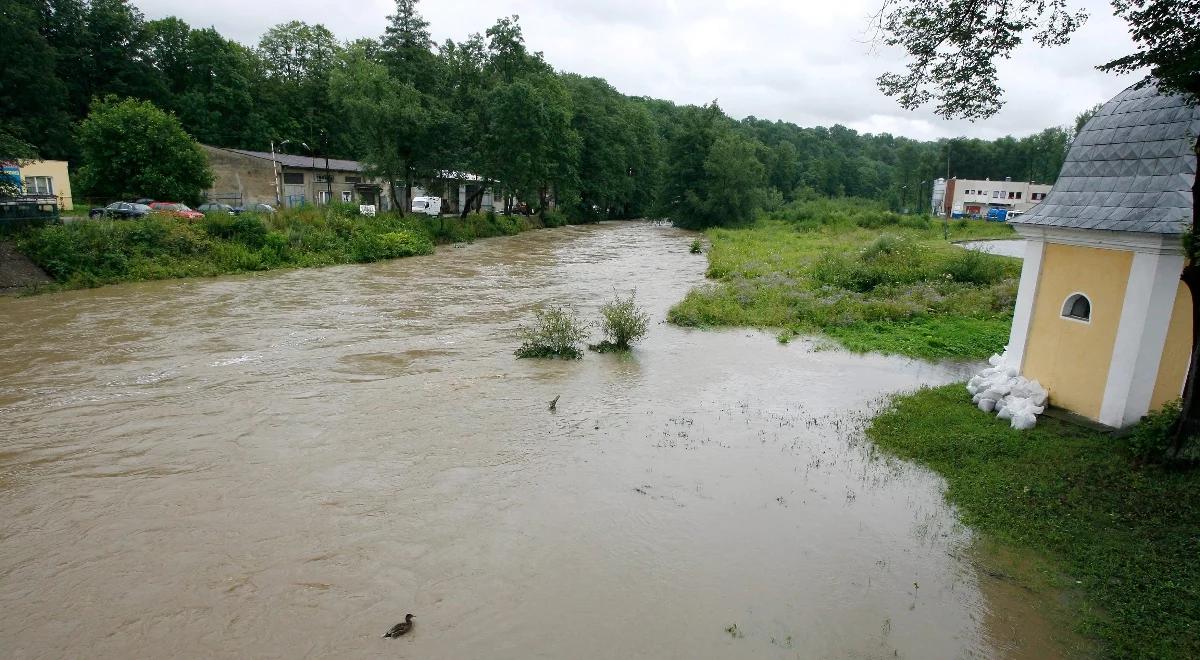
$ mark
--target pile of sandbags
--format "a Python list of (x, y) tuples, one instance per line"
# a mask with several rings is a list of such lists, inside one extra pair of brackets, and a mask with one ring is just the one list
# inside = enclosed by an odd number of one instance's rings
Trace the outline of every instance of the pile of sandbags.
[(983, 412), (995, 412), (999, 418), (1009, 420), (1013, 429), (1023, 430), (1033, 428), (1036, 423), (1036, 417), (1044, 411), (1049, 393), (1035, 380), (1031, 381), (1019, 375), (1018, 368), (1008, 363), (1006, 350), (1004, 354), (994, 355), (989, 359), (990, 367), (971, 378), (966, 387), (973, 396), (973, 401)]

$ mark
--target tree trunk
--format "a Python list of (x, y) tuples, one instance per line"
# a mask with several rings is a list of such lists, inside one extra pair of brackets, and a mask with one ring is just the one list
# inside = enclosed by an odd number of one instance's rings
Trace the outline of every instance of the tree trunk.
[[(1200, 428), (1200, 389), (1197, 385), (1197, 378), (1200, 374), (1200, 266), (1195, 262), (1197, 222), (1197, 213), (1200, 213), (1200, 174), (1194, 179), (1192, 188), (1193, 220), (1190, 230), (1191, 236), (1185, 241), (1186, 263), (1180, 278), (1189, 289), (1192, 303), (1192, 353), (1184, 389), (1182, 408), (1180, 418), (1174, 430), (1171, 449), (1172, 457), (1178, 458), (1188, 438), (1196, 435)], [(1200, 139), (1194, 143), (1194, 152), (1200, 164)]]
[(412, 201), (412, 173), (411, 169), (406, 169), (405, 176), (405, 207), (411, 207)]
[(397, 209), (400, 215), (403, 216), (405, 211), (403, 205), (397, 201), (396, 192), (396, 181), (390, 177), (388, 178), (389, 186), (389, 194), (393, 203), (393, 207)]
[(481, 186), (467, 198), (460, 212), (460, 217), (465, 219), (474, 206), (474, 210), (478, 211), (483, 194), (484, 188)]

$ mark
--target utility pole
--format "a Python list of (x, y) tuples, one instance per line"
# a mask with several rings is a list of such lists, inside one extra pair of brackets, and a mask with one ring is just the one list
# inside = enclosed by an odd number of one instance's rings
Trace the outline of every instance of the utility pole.
[(270, 143), (271, 149), (271, 156), (273, 168), (276, 209), (281, 207), (280, 175), (277, 161), (275, 153), (275, 144), (273, 138)]
[(326, 131), (322, 128), (321, 132), (323, 149), (325, 156), (325, 171), (327, 187), (327, 204), (331, 204), (333, 202), (332, 193), (332, 180), (330, 171), (328, 151), (328, 136)]

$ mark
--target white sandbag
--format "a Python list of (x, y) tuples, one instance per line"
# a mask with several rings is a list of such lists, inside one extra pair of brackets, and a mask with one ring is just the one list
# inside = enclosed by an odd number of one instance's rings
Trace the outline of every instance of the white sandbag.
[(1018, 365), (1008, 363), (1007, 346), (1003, 353), (992, 355), (988, 361), (990, 366), (982, 370), (968, 381), (966, 389), (972, 396), (972, 402), (982, 411), (995, 413), (998, 418), (1009, 420), (1012, 428), (1022, 430), (1033, 428), (1036, 424), (1036, 417), (1044, 412), (1048, 399), (1048, 391), (1039, 383), (1020, 376)]
[(1018, 430), (1028, 430), (1033, 428), (1036, 424), (1036, 416), (1030, 413), (1021, 413), (1012, 417), (1011, 422), (1011, 428)]

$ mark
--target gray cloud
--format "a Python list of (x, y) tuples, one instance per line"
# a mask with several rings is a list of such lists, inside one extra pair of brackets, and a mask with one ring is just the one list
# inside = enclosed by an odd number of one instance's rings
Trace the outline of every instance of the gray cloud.
[[(873, 81), (881, 72), (901, 67), (903, 54), (887, 50), (871, 52), (866, 32), (870, 16), (881, 0), (844, 0), (837, 2), (750, 0), (426, 0), (419, 6), (437, 40), (462, 39), (472, 32), (482, 32), (500, 16), (519, 13), (529, 48), (542, 51), (556, 68), (604, 78), (624, 93), (665, 98), (681, 103), (703, 103), (716, 98), (729, 115), (787, 120), (804, 126), (843, 124), (864, 132), (887, 132), (922, 139), (956, 135), (991, 138), (1007, 134), (1025, 135), (1053, 125), (1069, 125), (1079, 111), (1111, 97), (1136, 79), (1095, 72), (1095, 66), (1132, 50), (1125, 26), (1102, 0), (1079, 0), (1092, 17), (1067, 47), (1045, 50), (1026, 45), (998, 67), (1008, 105), (995, 117), (979, 123), (941, 120), (928, 109), (907, 113), (876, 89)], [(134, 0), (150, 19), (174, 14), (198, 27), (213, 26), (227, 36), (252, 45), (269, 26), (292, 19), (325, 24), (342, 39), (379, 35), (394, 4), (387, 0), (360, 0), (338, 3), (314, 0), (209, 0), (201, 4), (179, 0)]]

